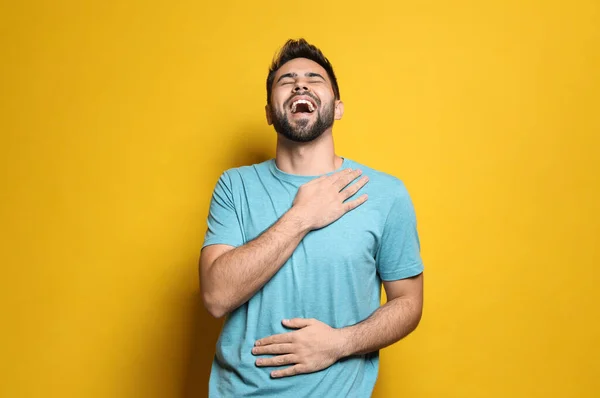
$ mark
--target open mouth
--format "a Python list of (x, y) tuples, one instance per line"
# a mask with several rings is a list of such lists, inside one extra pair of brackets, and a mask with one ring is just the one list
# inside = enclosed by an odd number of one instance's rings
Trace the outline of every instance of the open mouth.
[(308, 114), (313, 113), (316, 109), (316, 107), (314, 103), (308, 100), (304, 99), (298, 99), (294, 101), (293, 101), (291, 105), (291, 110), (292, 114), (297, 114), (304, 113)]

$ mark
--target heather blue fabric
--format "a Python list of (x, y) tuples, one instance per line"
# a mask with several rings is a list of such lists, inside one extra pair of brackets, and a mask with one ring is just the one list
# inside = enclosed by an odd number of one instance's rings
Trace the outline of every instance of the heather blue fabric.
[[(250, 351), (258, 338), (289, 331), (280, 324), (283, 319), (299, 318), (314, 318), (336, 328), (352, 325), (363, 320), (380, 306), (381, 280), (391, 281), (418, 275), (423, 271), (414, 208), (404, 184), (397, 178), (345, 158), (340, 169), (359, 168), (371, 179), (355, 197), (367, 192), (368, 201), (325, 228), (311, 232), (304, 238), (291, 257), (273, 277), (246, 303), (231, 313), (226, 319), (216, 347), (209, 384), (210, 397), (370, 397), (377, 377), (379, 357), (377, 353), (346, 358), (319, 372), (278, 379), (270, 378), (270, 372), (277, 368), (260, 368), (255, 365), (256, 358)], [(214, 190), (208, 218), (208, 228), (203, 246), (222, 244), (238, 247), (256, 238), (289, 210), (299, 186), (319, 176), (299, 176), (286, 173), (277, 168), (275, 161), (271, 159), (263, 163), (231, 169), (221, 175)]]

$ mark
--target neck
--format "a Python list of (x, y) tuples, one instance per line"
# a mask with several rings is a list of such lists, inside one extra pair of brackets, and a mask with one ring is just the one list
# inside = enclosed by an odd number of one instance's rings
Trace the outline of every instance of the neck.
[(331, 129), (327, 129), (319, 138), (307, 143), (300, 143), (291, 141), (278, 134), (276, 153), (276, 163), (278, 168), (283, 171), (290, 174), (311, 176), (312, 175), (322, 175), (333, 171), (342, 166), (342, 158), (335, 154), (333, 137)]

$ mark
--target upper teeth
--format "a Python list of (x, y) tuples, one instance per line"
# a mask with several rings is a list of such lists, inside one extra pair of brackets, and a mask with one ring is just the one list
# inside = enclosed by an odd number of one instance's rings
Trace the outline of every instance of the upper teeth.
[(312, 103), (311, 102), (306, 100), (301, 99), (293, 102), (291, 110), (294, 112), (296, 111), (296, 108), (298, 104), (307, 104), (309, 108), (309, 111), (312, 112), (314, 111), (314, 107)]

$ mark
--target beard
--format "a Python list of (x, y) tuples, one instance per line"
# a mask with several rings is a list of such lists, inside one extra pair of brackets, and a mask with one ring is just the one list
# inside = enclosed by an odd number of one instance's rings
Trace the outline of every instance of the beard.
[(316, 119), (311, 125), (311, 120), (305, 118), (296, 120), (292, 126), (285, 111), (283, 112), (277, 109), (272, 112), (272, 120), (275, 131), (288, 139), (295, 142), (304, 143), (312, 141), (320, 136), (334, 124), (334, 100), (330, 103), (325, 105), (322, 110), (316, 109)]

